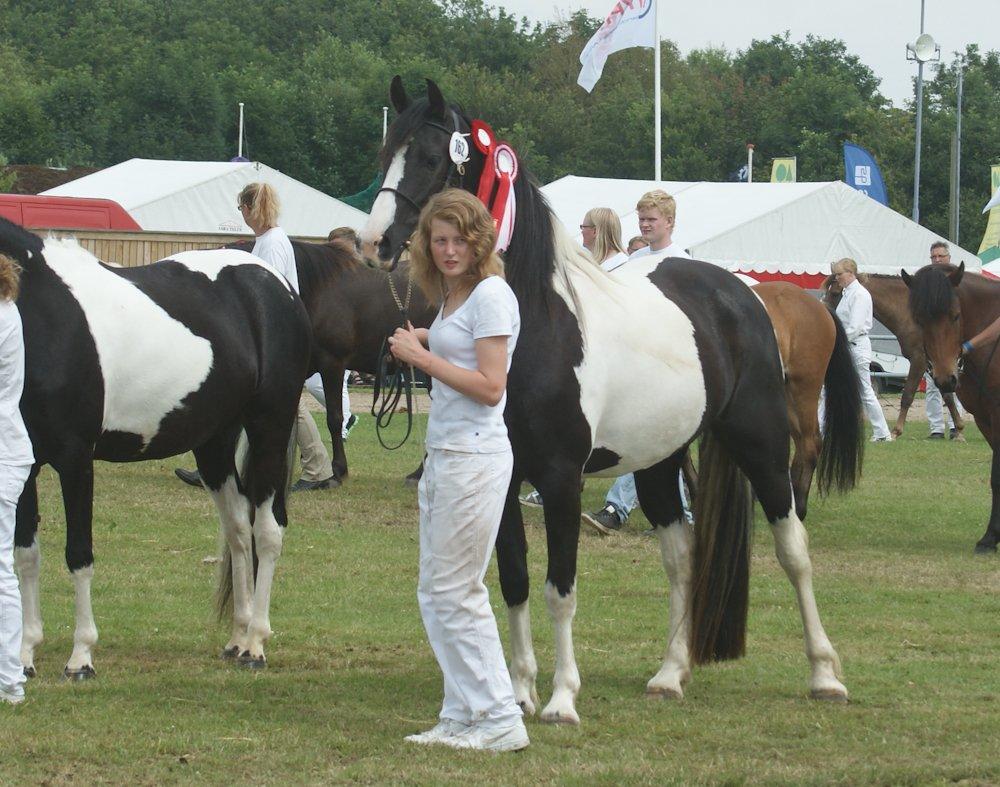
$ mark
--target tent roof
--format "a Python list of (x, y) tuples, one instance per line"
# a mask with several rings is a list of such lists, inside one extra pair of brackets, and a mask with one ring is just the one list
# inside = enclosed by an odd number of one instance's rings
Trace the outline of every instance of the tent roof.
[[(635, 204), (644, 192), (661, 187), (677, 200), (677, 223), (673, 239), (699, 259), (748, 273), (828, 274), (830, 262), (845, 257), (854, 258), (862, 271), (898, 274), (900, 267), (915, 271), (929, 262), (929, 244), (944, 239), (839, 181), (786, 184), (759, 183), (663, 182), (566, 176), (541, 188), (556, 215), (579, 240), (578, 226), (586, 211), (595, 206), (611, 207), (621, 218), (624, 242), (639, 232)], [(952, 262), (965, 262), (967, 268), (978, 270), (981, 262), (973, 253), (952, 245)]]
[(325, 238), (331, 229), (342, 225), (360, 229), (367, 219), (366, 214), (259, 162), (202, 162), (132, 159), (45, 191), (45, 195), (104, 198), (114, 200), (124, 207), (145, 230), (169, 232), (233, 233), (245, 234), (249, 232), (236, 206), (237, 194), (247, 183), (266, 182), (275, 187), (281, 203), (280, 224), (292, 236)]

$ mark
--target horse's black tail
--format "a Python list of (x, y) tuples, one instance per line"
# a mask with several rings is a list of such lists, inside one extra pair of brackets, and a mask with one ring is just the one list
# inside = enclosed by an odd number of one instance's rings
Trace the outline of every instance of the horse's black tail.
[(825, 425), (823, 429), (823, 439), (818, 461), (818, 487), (821, 494), (827, 494), (832, 488), (845, 493), (855, 486), (861, 475), (864, 446), (864, 433), (862, 417), (862, 401), (857, 375), (844, 328), (835, 313), (831, 312), (836, 330), (835, 346), (825, 373)]
[(695, 543), (691, 600), (691, 650), (694, 663), (740, 658), (744, 654), (749, 592), (750, 552), (752, 539), (753, 501), (749, 482), (728, 451), (711, 432), (706, 432), (700, 444), (697, 492), (694, 503)]

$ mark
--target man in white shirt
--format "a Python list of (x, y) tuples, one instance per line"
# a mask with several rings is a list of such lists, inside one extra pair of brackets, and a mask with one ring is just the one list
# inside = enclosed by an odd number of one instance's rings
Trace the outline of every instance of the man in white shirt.
[[(642, 239), (649, 245), (634, 252), (622, 266), (623, 271), (631, 261), (649, 256), (690, 258), (689, 254), (672, 240), (676, 216), (676, 203), (673, 197), (662, 190), (658, 189), (645, 193), (636, 205)], [(605, 506), (598, 511), (582, 514), (583, 521), (604, 534), (620, 530), (638, 503), (634, 477), (631, 473), (617, 479), (606, 495)], [(686, 500), (682, 483), (681, 496)]]

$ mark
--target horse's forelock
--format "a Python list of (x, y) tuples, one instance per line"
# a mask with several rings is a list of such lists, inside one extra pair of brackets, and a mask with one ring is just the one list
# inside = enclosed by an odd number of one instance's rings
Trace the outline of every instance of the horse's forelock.
[[(406, 145), (422, 126), (432, 119), (428, 117), (429, 103), (426, 97), (422, 97), (411, 102), (407, 108), (397, 116), (387, 130), (387, 134), (379, 153), (379, 163), (383, 172), (387, 170), (396, 152)], [(451, 112), (455, 112), (469, 126), (469, 121), (460, 105), (453, 103), (449, 103), (446, 108)]]
[(921, 269), (911, 278), (909, 298), (910, 312), (915, 322), (920, 326), (924, 326), (947, 314), (952, 306), (953, 286), (948, 276), (946, 266), (932, 265)]

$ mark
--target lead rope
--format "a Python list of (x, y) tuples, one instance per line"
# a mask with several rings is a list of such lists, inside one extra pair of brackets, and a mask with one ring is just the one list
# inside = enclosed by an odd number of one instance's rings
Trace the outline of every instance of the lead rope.
[[(415, 382), (415, 370), (410, 366), (399, 362), (392, 356), (388, 343), (389, 337), (385, 337), (381, 344), (377, 361), (371, 413), (375, 420), (377, 438), (381, 446), (388, 450), (397, 450), (407, 441), (413, 429), (413, 389)], [(389, 446), (382, 436), (382, 431), (388, 429), (401, 399), (405, 395), (406, 400), (407, 422), (406, 431), (399, 443)], [(390, 271), (387, 276), (390, 292), (400, 314), (400, 327), (405, 327), (408, 321), (408, 311), (412, 293), (412, 271), (408, 271), (405, 301), (400, 298)], [(402, 245), (393, 259), (392, 270), (397, 266), (400, 257), (409, 244)]]

